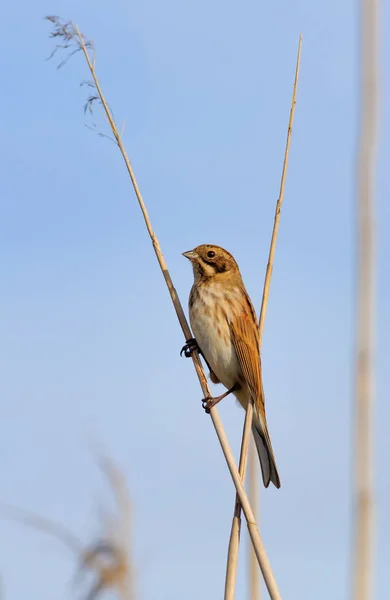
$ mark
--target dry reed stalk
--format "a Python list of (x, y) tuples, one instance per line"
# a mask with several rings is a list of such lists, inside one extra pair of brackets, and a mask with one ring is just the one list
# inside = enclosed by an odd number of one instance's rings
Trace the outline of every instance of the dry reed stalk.
[(374, 456), (374, 434), (373, 430), (375, 382), (374, 364), (375, 296), (375, 172), (378, 139), (379, 71), (378, 46), (378, 22), (379, 0), (362, 0), (360, 21), (361, 35), (361, 105), (359, 150), (357, 169), (357, 206), (358, 228), (357, 271), (356, 371), (355, 380), (355, 492), (354, 557), (351, 592), (353, 600), (371, 600), (374, 596), (374, 494), (374, 476), (373, 472)]
[[(253, 438), (252, 439), (249, 446), (248, 465), (248, 494), (251, 505), (255, 515), (259, 529), (260, 527), (259, 482), (259, 460), (255, 444)], [(261, 596), (261, 585), (256, 558), (249, 543), (248, 548), (249, 563), (248, 566), (248, 576), (249, 598), (251, 600), (260, 600)]]
[[(302, 39), (300, 34), (298, 48), (292, 99), (287, 135), (279, 195), (276, 206), (273, 229), (271, 239), (268, 262), (265, 277), (258, 329), (261, 349), (262, 339), (274, 259), (280, 219), (281, 206), (283, 201), (291, 138), (296, 102), (296, 97), (299, 74)], [(225, 600), (234, 600), (241, 522), (241, 507), (239, 498), (236, 494), (234, 513), (229, 543), (225, 584)], [(247, 454), (251, 429), (253, 409), (247, 412), (245, 419), (241, 447), (242, 463), (243, 467), (239, 472), (244, 482), (247, 459), (245, 455)], [(257, 575), (252, 575), (253, 589), (250, 596), (255, 600), (258, 586)], [(257, 465), (258, 461), (255, 449), (252, 454)], [(252, 490), (258, 486), (256, 481), (252, 483)], [(250, 470), (254, 473), (258, 473), (258, 468)], [(253, 574), (255, 570), (252, 565), (250, 572)], [(251, 562), (254, 557), (251, 553)]]
[[(236, 495), (235, 505), (228, 550), (224, 598), (227, 599), (234, 599), (237, 568), (237, 561), (239, 546), (241, 527), (241, 504), (237, 493)], [(253, 415), (253, 402), (249, 401), (244, 421), (244, 426), (240, 453), (239, 468), (239, 474), (243, 483), (245, 476), (246, 464), (248, 453), (248, 446), (250, 439), (251, 428)], [(252, 502), (252, 510), (254, 510)], [(257, 560), (256, 562), (256, 570), (257, 568)]]
[(292, 102), (290, 112), (284, 159), (279, 196), (276, 205), (273, 230), (271, 239), (269, 255), (264, 284), (262, 300), (259, 321), (259, 330), (260, 348), (262, 344), (262, 339), (269, 294), (272, 273), (280, 218), (281, 208), (284, 196), (285, 184), (287, 172), (293, 122), (295, 112), (297, 88), (299, 75), (302, 39), (302, 33), (299, 38), (295, 75), (293, 90)]
[[(74, 31), (78, 47), (83, 52), (93, 79), (94, 85), (116, 142), (120, 150), (133, 186), (156, 256), (170, 294), (178, 319), (186, 340), (192, 337), (190, 329), (179, 299), (171, 278), (156, 235), (153, 230), (149, 216), (134, 175), (132, 167), (111, 112), (103, 94), (95, 70), (95, 56), (93, 63), (87, 51), (93, 47), (81, 33), (77, 25), (68, 24), (68, 28), (60, 23), (58, 18), (50, 16), (49, 20), (58, 27), (52, 35), (56, 37), (63, 35), (65, 27), (67, 37)], [(217, 410), (214, 406), (209, 412), (240, 501), (247, 523), (249, 533), (259, 565), (262, 571), (266, 585), (272, 600), (280, 600), (281, 597), (264, 547), (255, 521), (254, 516), (222, 424)], [(206, 377), (198, 353), (193, 351), (192, 359), (203, 393), (205, 397), (210, 395)]]

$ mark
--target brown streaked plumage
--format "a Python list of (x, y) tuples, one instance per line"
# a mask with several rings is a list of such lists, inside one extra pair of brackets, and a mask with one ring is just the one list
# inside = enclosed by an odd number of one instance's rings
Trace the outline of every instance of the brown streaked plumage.
[[(190, 320), (196, 342), (210, 369), (210, 378), (213, 383), (222, 383), (229, 391), (216, 398), (205, 399), (205, 408), (209, 409), (230, 393), (234, 393), (241, 406), (246, 410), (249, 398), (253, 398), (254, 410), (252, 429), (260, 461), (264, 485), (268, 487), (270, 480), (279, 489), (280, 482), (266, 421), (265, 402), (262, 380), (258, 329), (256, 314), (243, 282), (237, 263), (231, 254), (219, 246), (205, 244), (182, 254), (192, 262), (194, 277), (194, 283), (191, 290), (189, 301)], [(195, 342), (191, 340), (186, 347), (186, 355), (190, 354)]]

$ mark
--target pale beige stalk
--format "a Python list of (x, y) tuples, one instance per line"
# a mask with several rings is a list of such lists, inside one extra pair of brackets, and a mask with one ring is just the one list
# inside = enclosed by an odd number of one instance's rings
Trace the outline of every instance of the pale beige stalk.
[[(283, 201), (291, 138), (296, 102), (296, 97), (299, 75), (302, 39), (302, 35), (300, 35), (298, 47), (295, 75), (285, 151), (279, 195), (276, 205), (273, 230), (271, 239), (268, 262), (265, 277), (259, 321), (259, 335), (261, 347), (264, 324), (271, 280), (282, 203)], [(225, 600), (234, 600), (237, 568), (241, 520), (241, 506), (237, 494), (236, 498), (228, 551), (225, 585)], [(239, 471), (244, 482), (247, 459), (245, 455), (247, 452), (251, 430), (252, 417), (253, 411), (247, 410), (242, 437), (240, 466), (242, 462), (243, 468)], [(259, 588), (257, 569), (253, 569), (253, 557), (251, 548), (249, 548), (251, 564), (250, 571), (250, 590), (251, 600), (256, 600)], [(252, 477), (256, 478), (258, 470), (258, 457), (254, 445), (250, 445), (252, 449), (250, 459), (256, 463), (256, 468), (251, 469)], [(252, 481), (250, 485), (252, 492), (252, 508), (255, 490), (258, 486), (257, 480)]]
[[(259, 473), (258, 456), (253, 437), (249, 445), (248, 456), (248, 496), (259, 528), (260, 530), (259, 516), (260, 518), (259, 491)], [(256, 558), (250, 545), (248, 545), (248, 578), (249, 600), (260, 600), (261, 596), (261, 583), (259, 575), (259, 571)]]
[(375, 342), (375, 192), (376, 164), (378, 140), (379, 69), (378, 46), (379, 0), (362, 0), (360, 20), (361, 38), (361, 100), (360, 137), (357, 170), (357, 206), (358, 228), (357, 269), (358, 280), (357, 291), (355, 409), (355, 517), (353, 547), (352, 600), (371, 600), (375, 597), (374, 590), (374, 531), (375, 523), (374, 486), (374, 409), (375, 379), (374, 364)]
[[(90, 59), (83, 37), (76, 25), (76, 31), (95, 84), (99, 96), (112, 131), (123, 157), (139, 204), (141, 209), (147, 230), (151, 239), (156, 256), (164, 277), (180, 324), (186, 340), (192, 337), (190, 329), (179, 299), (168, 270), (156, 235), (153, 230), (148, 214), (135, 178), (133, 170), (115, 123), (101, 89), (95, 70), (95, 66)], [(281, 597), (268, 560), (250, 505), (221, 421), (217, 410), (214, 406), (210, 411), (210, 415), (219, 440), (246, 519), (249, 533), (259, 565), (262, 571), (266, 585), (272, 600), (280, 600)], [(202, 390), (204, 397), (210, 396), (207, 380), (198, 353), (193, 351), (192, 356), (194, 365)]]
[[(225, 582), (225, 598), (234, 598), (237, 565), (237, 561), (239, 545), (241, 526), (241, 506), (237, 493), (236, 496), (234, 513), (228, 549), (227, 566)], [(248, 451), (248, 446), (250, 439), (251, 429), (253, 414), (253, 403), (251, 400), (248, 404), (244, 421), (244, 425), (239, 464), (239, 473), (242, 481), (244, 481)], [(256, 559), (256, 571), (258, 567)], [(257, 462), (256, 468), (259, 467)], [(253, 511), (253, 504), (251, 504)]]
[(264, 284), (262, 300), (259, 321), (259, 330), (260, 348), (261, 346), (265, 319), (268, 301), (272, 273), (280, 218), (281, 208), (284, 196), (285, 184), (287, 172), (291, 139), (296, 103), (296, 98), (299, 75), (302, 40), (302, 35), (300, 35), (298, 47), (293, 93), (288, 128), (282, 173), (279, 196), (276, 205), (273, 230), (271, 239), (269, 255)]

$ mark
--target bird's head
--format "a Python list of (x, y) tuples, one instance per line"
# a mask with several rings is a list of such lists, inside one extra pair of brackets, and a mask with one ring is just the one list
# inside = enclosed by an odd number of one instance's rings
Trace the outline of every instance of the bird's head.
[(220, 278), (235, 274), (239, 274), (239, 268), (233, 256), (227, 251), (221, 247), (209, 244), (203, 244), (190, 251), (184, 252), (183, 255), (191, 261), (193, 268), (195, 281), (215, 277)]

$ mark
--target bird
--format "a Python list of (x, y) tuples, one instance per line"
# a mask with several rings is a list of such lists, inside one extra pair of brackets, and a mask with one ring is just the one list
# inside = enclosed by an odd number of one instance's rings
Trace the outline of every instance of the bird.
[(276, 488), (280, 488), (280, 479), (267, 425), (261, 363), (259, 334), (255, 310), (244, 285), (238, 265), (231, 253), (219, 246), (208, 244), (202, 244), (190, 251), (184, 252), (183, 256), (192, 262), (194, 281), (189, 298), (189, 318), (194, 338), (190, 338), (182, 350), (188, 358), (195, 349), (202, 355), (210, 371), (210, 378), (213, 383), (221, 383), (227, 388), (226, 392), (214, 398), (208, 397), (203, 400), (203, 406), (207, 412), (221, 400), (232, 392), (245, 411), (251, 398), (253, 402), (253, 414), (252, 431), (260, 462), (263, 482), (266, 489), (271, 481)]

